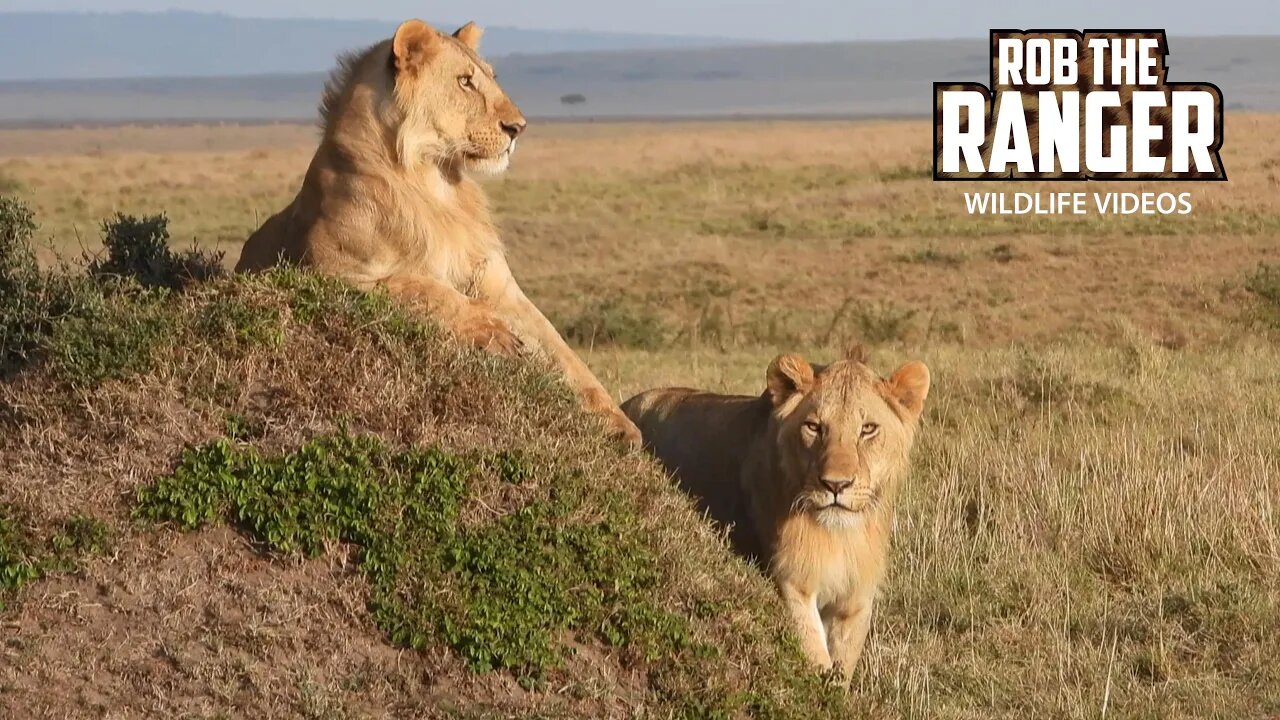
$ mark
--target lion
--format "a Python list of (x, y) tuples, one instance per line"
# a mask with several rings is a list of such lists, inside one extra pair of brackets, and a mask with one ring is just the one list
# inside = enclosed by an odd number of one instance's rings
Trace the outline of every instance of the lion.
[(910, 454), (931, 382), (926, 365), (910, 361), (884, 380), (864, 364), (859, 352), (826, 366), (812, 366), (797, 354), (776, 357), (766, 372), (766, 389), (761, 396), (726, 396), (682, 388), (648, 390), (624, 402), (621, 409), (639, 426), (645, 445), (712, 518), (728, 527), (736, 551), (761, 562), (774, 581), (810, 661), (820, 668), (835, 668), (850, 679), (868, 634), (874, 600), (884, 573), (897, 491), (908, 471)]
[(338, 277), (362, 289), (383, 288), (399, 299), (422, 308), (457, 338), (497, 353), (514, 354), (541, 349), (558, 366), (587, 409), (604, 416), (613, 431), (638, 446), (639, 434), (598, 380), (519, 287), (510, 270), (483, 192), (472, 176), (505, 172), (527, 120), (498, 84), (493, 68), (476, 53), (483, 30), (470, 22), (449, 36), (416, 19), (400, 24), (392, 38), (342, 59), (326, 86), (321, 106), (322, 138), (297, 196), (285, 209), (266, 220), (245, 244), (236, 271), (259, 272), (284, 263), (304, 266)]

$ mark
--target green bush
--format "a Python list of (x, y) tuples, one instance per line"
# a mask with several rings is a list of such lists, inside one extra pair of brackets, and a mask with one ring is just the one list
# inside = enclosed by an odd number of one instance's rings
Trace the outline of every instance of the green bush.
[[(38, 360), (46, 361), (60, 380), (82, 387), (142, 372), (150, 367), (155, 350), (169, 339), (169, 320), (163, 308), (170, 288), (181, 288), (189, 281), (212, 277), (220, 271), (220, 256), (194, 252), (175, 255), (168, 247), (167, 221), (161, 216), (138, 219), (121, 215), (103, 225), (106, 256), (90, 262), (87, 276), (61, 272), (42, 272), (30, 245), (37, 227), (32, 212), (21, 202), (0, 198), (0, 377), (6, 377)], [(259, 323), (227, 329), (228, 341), (255, 340), (271, 332)], [(209, 311), (211, 326), (227, 319), (214, 316), (216, 306)], [(235, 316), (235, 308), (225, 309), (224, 316)]]
[(613, 297), (598, 302), (590, 306), (575, 318), (563, 326), (563, 336), (569, 341), (584, 346), (614, 345), (642, 349), (657, 349), (665, 344), (666, 334), (661, 321), (645, 305), (630, 303), (619, 297)]
[(46, 342), (47, 359), (55, 375), (65, 382), (80, 387), (92, 386), (107, 380), (124, 378), (146, 371), (151, 367), (155, 351), (171, 337), (161, 298), (146, 292), (137, 296), (93, 304), (80, 312), (57, 319)]
[(534, 682), (562, 661), (564, 632), (593, 633), (611, 645), (636, 647), (647, 656), (677, 655), (684, 651), (711, 652), (711, 648), (690, 646), (685, 621), (654, 606), (653, 594), (661, 578), (654, 556), (630, 530), (636, 521), (619, 502), (606, 503), (608, 511), (599, 518), (575, 518), (581, 484), (570, 479), (539, 479), (560, 489), (549, 498), (536, 500), (488, 525), (468, 526), (459, 520), (475, 476), (493, 472), (505, 483), (520, 485), (532, 481), (532, 467), (520, 456), (503, 453), (467, 458), (432, 448), (395, 451), (376, 438), (339, 435), (315, 439), (288, 455), (269, 457), (226, 440), (186, 451), (174, 474), (140, 490), (136, 513), (139, 518), (172, 523), (187, 531), (218, 520), (232, 520), (254, 540), (275, 552), (317, 555), (330, 543), (350, 543), (360, 547), (359, 564), (370, 584), (369, 607), (376, 623), (396, 645), (420, 649), (439, 643), (452, 648), (473, 671), (512, 670), (524, 683)]
[(194, 281), (201, 281), (222, 274), (223, 252), (209, 253), (193, 250), (175, 253), (169, 247), (168, 219), (163, 215), (136, 217), (118, 213), (112, 220), (105, 221), (102, 226), (105, 257), (90, 258), (89, 271), (92, 276), (110, 276), (134, 279), (143, 286), (149, 288), (161, 287), (179, 289)]
[(46, 303), (43, 294), (43, 283), (35, 255), (31, 248), (31, 241), (37, 228), (32, 212), (21, 202), (8, 198), (0, 198), (0, 377), (13, 367), (23, 363), (38, 343), (42, 328)]

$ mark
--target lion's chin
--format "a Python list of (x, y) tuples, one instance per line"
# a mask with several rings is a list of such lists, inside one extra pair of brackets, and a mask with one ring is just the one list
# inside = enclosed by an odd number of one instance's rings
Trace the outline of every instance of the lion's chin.
[(815, 517), (819, 525), (831, 529), (848, 529), (857, 526), (862, 518), (862, 512), (837, 504), (832, 504), (816, 510)]
[(512, 151), (509, 149), (496, 156), (492, 157), (476, 157), (470, 156), (465, 159), (464, 166), (465, 170), (473, 175), (496, 176), (505, 173), (509, 168)]
[(505, 173), (508, 169), (517, 145), (517, 140), (512, 138), (502, 151), (493, 156), (465, 155), (463, 166), (464, 170), (471, 174), (478, 175), (496, 176)]

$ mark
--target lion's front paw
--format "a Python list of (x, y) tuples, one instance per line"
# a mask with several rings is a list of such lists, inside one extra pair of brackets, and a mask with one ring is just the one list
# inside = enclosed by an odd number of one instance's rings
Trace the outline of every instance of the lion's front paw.
[(636, 425), (620, 411), (615, 408), (607, 418), (610, 427), (611, 435), (620, 439), (633, 449), (638, 449), (642, 447), (643, 442), (641, 433)]
[(510, 328), (506, 323), (491, 314), (477, 312), (470, 315), (456, 330), (460, 338), (486, 351), (505, 356), (516, 356), (523, 352), (525, 344)]
[(642, 437), (638, 428), (619, 408), (610, 396), (601, 389), (588, 389), (582, 393), (584, 407), (589, 411), (602, 417), (607, 424), (610, 436), (622, 439), (628, 446), (639, 449), (642, 445)]

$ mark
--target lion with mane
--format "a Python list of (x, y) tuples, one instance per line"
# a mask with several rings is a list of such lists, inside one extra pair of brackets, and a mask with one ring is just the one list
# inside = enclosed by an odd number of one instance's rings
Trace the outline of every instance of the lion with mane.
[(483, 192), (470, 175), (503, 173), (527, 124), (524, 116), (499, 86), (492, 67), (476, 53), (483, 30), (471, 22), (447, 36), (417, 19), (401, 24), (392, 38), (344, 59), (327, 84), (321, 107), (323, 136), (295, 200), (269, 219), (246, 241), (236, 271), (261, 271), (283, 263), (307, 266), (365, 289), (383, 288), (397, 298), (422, 308), (457, 338), (498, 353), (513, 354), (537, 348), (551, 357), (588, 409), (604, 416), (614, 432), (636, 444), (640, 435), (599, 382), (517, 284), (509, 268)]

